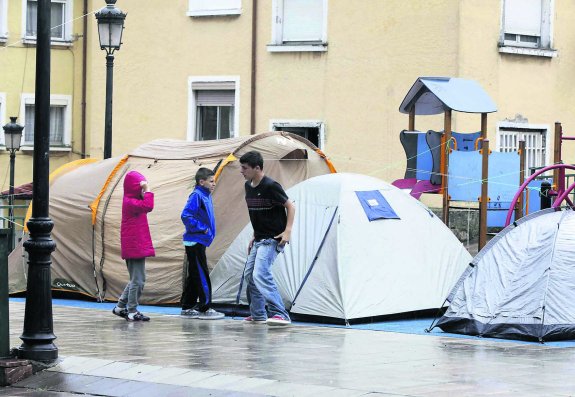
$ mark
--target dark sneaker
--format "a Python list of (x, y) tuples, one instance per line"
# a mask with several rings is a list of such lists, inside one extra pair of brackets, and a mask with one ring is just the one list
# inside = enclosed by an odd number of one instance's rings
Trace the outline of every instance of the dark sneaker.
[(128, 316), (128, 312), (127, 309), (122, 309), (116, 306), (117, 307), (114, 307), (112, 311), (114, 315), (116, 315), (120, 317), (125, 318)]
[(222, 319), (226, 316), (224, 314), (216, 311), (215, 310), (211, 308), (204, 312), (199, 312), (199, 316), (198, 318), (202, 320), (215, 320)]
[(264, 319), (255, 319), (251, 316), (245, 317), (243, 321), (247, 323), (258, 324), (265, 324), (266, 322), (266, 320)]
[(196, 319), (197, 318), (200, 316), (200, 312), (194, 309), (183, 309), (181, 312), (180, 316), (186, 318)]
[(130, 322), (139, 321), (150, 321), (150, 317), (146, 316), (139, 312), (129, 312), (126, 317), (126, 320)]
[(291, 320), (287, 319), (280, 315), (276, 315), (267, 319), (267, 324), (271, 326), (285, 326), (291, 324)]

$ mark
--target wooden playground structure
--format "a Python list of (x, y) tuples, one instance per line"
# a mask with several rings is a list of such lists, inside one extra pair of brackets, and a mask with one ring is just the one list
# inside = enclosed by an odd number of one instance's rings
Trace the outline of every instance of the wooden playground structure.
[[(412, 195), (417, 198), (422, 193), (442, 194), (442, 218), (445, 224), (449, 226), (449, 210), (451, 201), (478, 201), (479, 217), (479, 250), (485, 245), (487, 240), (488, 216), (490, 211), (502, 210), (492, 206), (492, 197), (496, 197), (507, 205), (511, 201), (508, 212), (509, 220), (514, 214), (516, 219), (522, 218), (525, 196), (519, 193), (513, 196), (518, 186), (529, 185), (524, 183), (525, 153), (525, 141), (519, 141), (516, 153), (493, 153), (490, 149), (487, 137), (487, 114), (497, 111), (495, 104), (479, 84), (471, 80), (442, 77), (421, 77), (416, 80), (400, 106), (400, 111), (409, 115), (408, 128), (400, 134), (408, 160), (408, 165), (405, 178), (394, 182), (395, 186), (405, 189), (412, 189)], [(473, 146), (467, 149), (467, 153), (460, 152), (453, 135), (472, 135), (463, 133), (457, 133), (452, 130), (452, 112), (480, 114), (480, 129)], [(427, 131), (427, 147), (408, 147), (406, 134), (426, 134), (416, 130), (416, 115), (436, 115), (443, 113), (443, 132)], [(504, 178), (503, 172), (510, 168), (515, 169), (510, 183), (490, 186), (488, 179), (498, 172)], [(416, 172), (421, 170), (417, 159), (425, 155), (429, 156), (428, 151), (432, 154), (431, 166), (427, 163), (429, 178), (420, 181)], [(467, 171), (470, 182), (457, 185), (454, 181)], [(450, 170), (450, 158), (456, 158), (460, 158), (456, 171)], [(480, 159), (480, 176), (472, 173), (477, 173), (477, 168), (464, 171), (471, 165), (478, 165)], [(440, 137), (440, 142), (437, 146), (429, 140), (436, 134)], [(412, 140), (411, 145), (422, 146), (423, 139)], [(490, 155), (495, 155), (492, 160), (490, 165)]]

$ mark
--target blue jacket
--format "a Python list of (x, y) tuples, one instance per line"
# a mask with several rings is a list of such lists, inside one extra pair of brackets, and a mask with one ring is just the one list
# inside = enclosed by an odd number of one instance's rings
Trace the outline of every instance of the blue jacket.
[(198, 185), (190, 195), (181, 215), (181, 219), (186, 229), (182, 239), (186, 242), (194, 242), (199, 243), (207, 247), (212, 243), (216, 233), (215, 220), (212, 199), (208, 189)]

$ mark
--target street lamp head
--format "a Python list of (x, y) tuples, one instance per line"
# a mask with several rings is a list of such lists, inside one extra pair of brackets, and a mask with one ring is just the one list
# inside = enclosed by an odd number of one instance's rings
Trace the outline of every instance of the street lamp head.
[(12, 152), (17, 151), (20, 149), (22, 134), (24, 127), (16, 123), (17, 117), (10, 117), (11, 122), (3, 126), (5, 137), (5, 141), (6, 149)]
[(124, 27), (124, 21), (127, 15), (115, 6), (116, 0), (106, 0), (107, 6), (96, 12), (95, 16), (97, 20), (99, 36), (100, 46), (102, 50), (105, 50), (108, 55), (112, 54), (115, 50), (119, 50), (122, 43), (122, 34)]

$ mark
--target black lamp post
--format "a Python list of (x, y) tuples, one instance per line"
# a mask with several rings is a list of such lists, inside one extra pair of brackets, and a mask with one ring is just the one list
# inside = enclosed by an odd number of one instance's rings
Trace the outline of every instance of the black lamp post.
[(120, 49), (122, 36), (126, 14), (115, 6), (116, 0), (105, 0), (107, 5), (95, 14), (97, 20), (100, 45), (101, 49), (106, 51), (106, 93), (105, 116), (104, 159), (110, 158), (112, 153), (112, 105), (113, 83), (113, 72), (114, 52)]
[[(9, 227), (10, 231), (9, 238), (9, 251), (13, 251), (14, 231), (14, 217), (13, 208), (14, 186), (14, 174), (15, 152), (19, 150), (23, 127), (16, 123), (16, 117), (11, 117), (11, 122), (3, 127), (5, 135), (5, 144), (6, 148), (10, 153), (10, 175), (9, 198)], [(8, 281), (8, 266), (7, 261), (0, 261), (0, 358), (8, 357), (10, 352), (9, 343), (9, 324)]]
[(49, 362), (58, 359), (58, 349), (54, 344), (52, 305), (51, 286), (51, 255), (56, 246), (50, 235), (54, 224), (49, 217), (49, 164), (50, 86), (51, 0), (38, 0), (37, 19), (35, 106), (33, 170), (33, 190), (32, 215), (27, 225), (31, 238), (24, 243), (29, 259), (24, 326), (21, 338), (23, 342), (18, 351), (18, 356), (24, 359)]
[(22, 133), (24, 127), (19, 125), (16, 123), (17, 117), (10, 117), (11, 122), (7, 124), (3, 127), (5, 136), (5, 144), (6, 148), (10, 153), (10, 175), (9, 198), (9, 223), (10, 232), (9, 251), (11, 252), (14, 248), (14, 213), (13, 209), (14, 199), (14, 186), (15, 158), (15, 154), (20, 148)]

